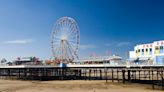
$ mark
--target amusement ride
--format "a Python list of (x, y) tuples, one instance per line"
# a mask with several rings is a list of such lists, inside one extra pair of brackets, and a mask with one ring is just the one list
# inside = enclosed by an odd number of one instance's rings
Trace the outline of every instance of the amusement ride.
[(53, 58), (61, 63), (69, 63), (77, 59), (78, 59), (77, 51), (78, 51), (80, 39), (80, 35), (79, 33), (80, 31), (77, 23), (73, 18), (69, 17), (63, 17), (59, 19), (58, 19), (56, 23), (54, 25), (52, 33), (52, 42), (51, 40), (52, 48)]

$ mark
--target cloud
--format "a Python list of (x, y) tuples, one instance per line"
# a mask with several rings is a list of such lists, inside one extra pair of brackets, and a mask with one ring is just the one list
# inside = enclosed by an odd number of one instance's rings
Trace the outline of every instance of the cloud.
[(16, 40), (4, 41), (5, 44), (26, 44), (34, 42), (34, 40), (32, 39), (24, 39), (20, 40)]
[(121, 42), (116, 45), (118, 47), (126, 46), (132, 44), (129, 42)]
[(97, 47), (94, 45), (80, 45), (80, 47), (79, 48), (84, 50), (85, 49), (93, 49)]

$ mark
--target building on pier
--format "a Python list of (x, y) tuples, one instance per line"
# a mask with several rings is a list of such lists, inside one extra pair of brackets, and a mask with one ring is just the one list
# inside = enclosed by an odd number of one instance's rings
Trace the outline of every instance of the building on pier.
[(129, 51), (129, 59), (132, 61), (139, 61), (140, 63), (147, 64), (164, 64), (164, 40), (160, 40), (162, 41), (155, 41), (151, 43), (141, 44), (137, 45), (134, 47), (134, 51)]
[(12, 64), (15, 65), (41, 65), (42, 63), (41, 59), (40, 61), (39, 58), (33, 57), (25, 57), (21, 58), (19, 57), (15, 60), (14, 60)]
[(104, 64), (117, 65), (123, 62), (120, 61), (122, 61), (122, 57), (115, 55), (111, 55), (113, 56), (106, 56), (92, 57), (87, 57), (79, 59), (78, 62), (80, 62), (82, 64)]

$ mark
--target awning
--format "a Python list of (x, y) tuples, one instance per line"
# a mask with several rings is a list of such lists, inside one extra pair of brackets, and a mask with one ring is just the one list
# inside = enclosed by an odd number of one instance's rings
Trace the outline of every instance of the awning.
[(144, 61), (152, 59), (148, 57), (142, 57), (144, 58), (139, 58), (139, 60), (143, 60)]

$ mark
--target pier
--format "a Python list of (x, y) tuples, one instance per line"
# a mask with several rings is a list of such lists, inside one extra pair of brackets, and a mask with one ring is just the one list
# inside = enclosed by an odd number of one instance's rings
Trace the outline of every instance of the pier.
[(116, 66), (102, 65), (96, 66), (92, 65), (75, 65), (70, 65), (67, 67), (47, 66), (35, 66), (22, 65), (18, 66), (1, 66), (0, 69), (0, 79), (20, 80), (38, 80), (42, 81), (53, 80), (103, 80), (106, 82), (110, 81), (109, 80), (113, 82), (124, 83), (122, 84), (129, 83), (136, 83), (147, 84), (152, 86), (152, 89), (159, 89), (164, 90), (164, 66), (156, 65), (151, 66), (145, 65), (140, 65), (126, 66), (122, 65)]

